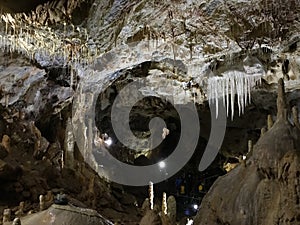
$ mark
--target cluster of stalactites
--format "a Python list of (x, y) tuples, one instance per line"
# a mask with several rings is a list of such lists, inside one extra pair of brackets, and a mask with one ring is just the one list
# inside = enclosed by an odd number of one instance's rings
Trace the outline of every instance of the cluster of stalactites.
[(14, 18), (12, 14), (6, 13), (8, 14), (2, 14), (0, 18), (0, 49), (9, 52), (16, 52), (25, 56), (30, 59), (38, 59), (41, 61), (45, 61), (45, 63), (62, 65), (75, 67), (77, 65), (83, 66), (88, 65), (94, 61), (97, 55), (99, 55), (99, 51), (97, 47), (87, 44), (89, 37), (86, 29), (76, 28), (70, 24), (71, 30), (67, 30), (67, 26), (65, 22), (64, 26), (64, 30), (60, 32), (56, 32), (48, 27), (38, 26), (34, 24), (29, 24)]
[(216, 103), (216, 115), (218, 118), (219, 105), (219, 101), (223, 101), (223, 107), (226, 107), (227, 117), (229, 114), (229, 108), (231, 111), (231, 117), (233, 120), (234, 113), (235, 95), (237, 95), (237, 99), (239, 114), (244, 113), (244, 109), (251, 100), (251, 90), (257, 83), (261, 81), (262, 74), (248, 74), (244, 72), (238, 71), (234, 71), (225, 74), (221, 77), (219, 76), (215, 76), (208, 79), (207, 97), (208, 97), (209, 104)]

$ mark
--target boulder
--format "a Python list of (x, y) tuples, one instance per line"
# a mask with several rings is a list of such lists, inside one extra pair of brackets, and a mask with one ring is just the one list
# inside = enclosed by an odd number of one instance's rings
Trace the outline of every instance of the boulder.
[(46, 210), (21, 218), (22, 225), (30, 225), (34, 224), (45, 225), (59, 225), (63, 224), (76, 225), (112, 225), (112, 223), (105, 219), (99, 214), (94, 210), (76, 207), (68, 205), (55, 205), (55, 204)]

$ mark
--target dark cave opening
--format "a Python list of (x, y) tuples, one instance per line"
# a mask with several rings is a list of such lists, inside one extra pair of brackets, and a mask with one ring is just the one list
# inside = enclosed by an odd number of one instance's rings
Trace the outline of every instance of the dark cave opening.
[[(156, 97), (146, 97), (137, 103), (130, 112), (129, 126), (133, 134), (140, 140), (150, 137), (151, 133), (149, 129), (149, 124), (152, 118), (157, 117), (164, 119), (169, 133), (161, 143), (155, 148), (151, 150), (151, 143), (146, 142), (143, 146), (144, 147), (148, 145), (149, 150), (144, 153), (140, 152), (140, 153), (126, 147), (119, 141), (114, 132), (111, 122), (111, 104), (101, 111), (101, 106), (103, 103), (100, 96), (107, 95), (112, 92), (113, 85), (111, 85), (109, 89), (99, 95), (96, 107), (97, 112), (96, 115), (96, 123), (97, 127), (102, 134), (105, 133), (114, 140), (114, 144), (108, 149), (112, 154), (121, 161), (128, 163), (142, 165), (150, 165), (158, 162), (170, 155), (177, 145), (180, 134), (180, 121), (179, 116), (173, 106), (168, 102)], [(158, 131), (152, 131), (162, 135), (163, 130)], [(115, 97), (109, 97), (109, 101), (113, 102)], [(138, 150), (139, 146), (137, 143), (136, 147)], [(114, 96), (118, 94), (114, 92)], [(123, 118), (118, 118), (122, 120)]]
[[(268, 114), (272, 114), (273, 104), (268, 105), (263, 109), (258, 109), (251, 104), (245, 108), (245, 112), (242, 116), (235, 115), (233, 119), (228, 118), (225, 138), (221, 150), (211, 165), (203, 172), (198, 171), (198, 167), (209, 138), (211, 130), (211, 113), (208, 103), (205, 101), (203, 105), (196, 104), (201, 127), (199, 141), (193, 155), (187, 164), (173, 176), (167, 180), (155, 185), (155, 192), (159, 199), (163, 192), (176, 196), (178, 203), (178, 213), (179, 219), (191, 213), (196, 213), (197, 210), (193, 210), (192, 205), (200, 205), (203, 198), (218, 177), (227, 173), (225, 169), (225, 164), (239, 164), (239, 157), (248, 153), (248, 140), (257, 141), (260, 135), (260, 128), (264, 126)], [(134, 151), (125, 147), (119, 142), (114, 133), (111, 123), (111, 109), (114, 101), (122, 88), (126, 85), (134, 80), (134, 77), (144, 77), (149, 75), (149, 71), (151, 67), (151, 63), (147, 62), (136, 67), (132, 70), (122, 71), (120, 76), (116, 79), (102, 92), (98, 96), (96, 107), (96, 125), (100, 133), (105, 133), (114, 140), (113, 144), (109, 147), (109, 151), (118, 159), (121, 161), (138, 166), (144, 166), (154, 164), (161, 161), (172, 153), (178, 142), (181, 130), (181, 122), (176, 110), (171, 103), (161, 98), (145, 96), (145, 98), (134, 105), (130, 112), (130, 128), (135, 136), (141, 138), (145, 138), (149, 137), (149, 123), (151, 118), (158, 117), (163, 118), (170, 132), (159, 146), (152, 150), (138, 154)], [(148, 194), (146, 187), (129, 187), (127, 186), (123, 188), (136, 196), (140, 205)], [(185, 189), (181, 194), (181, 185), (177, 185), (180, 179)]]
[[(140, 138), (146, 138), (150, 136), (149, 127), (150, 118), (159, 117), (165, 120), (166, 126), (169, 130), (169, 133), (159, 146), (151, 150), (138, 154), (120, 143), (114, 133), (111, 123), (111, 107), (118, 93), (118, 87), (120, 90), (123, 85), (128, 83), (120, 79), (111, 84), (106, 90), (99, 94), (96, 106), (96, 125), (100, 133), (105, 133), (114, 140), (112, 145), (107, 148), (111, 154), (121, 161), (138, 166), (144, 166), (154, 164), (162, 161), (174, 151), (180, 137), (181, 127), (180, 117), (171, 103), (166, 101), (162, 98), (153, 97), (146, 97), (142, 100), (136, 103), (130, 112), (130, 118), (129, 123), (133, 134)], [(199, 119), (202, 127), (199, 141), (193, 155), (187, 164), (179, 171), (170, 178), (162, 182), (155, 185), (155, 191), (157, 196), (161, 196), (163, 192), (176, 196), (178, 204), (178, 219), (182, 218), (190, 213), (195, 214), (197, 210), (193, 209), (193, 205), (200, 205), (202, 199), (211, 186), (218, 177), (226, 173), (222, 167), (223, 162), (226, 160), (223, 156), (219, 154), (212, 164), (205, 172), (198, 172), (198, 166), (207, 143), (207, 136), (210, 132), (210, 112), (208, 106), (197, 106), (199, 114)], [(124, 186), (124, 189), (137, 197), (140, 206), (147, 195), (147, 187), (134, 187)], [(185, 189), (183, 193), (180, 189), (183, 185)], [(182, 184), (177, 184), (180, 179)], [(155, 131), (160, 134), (161, 131)]]

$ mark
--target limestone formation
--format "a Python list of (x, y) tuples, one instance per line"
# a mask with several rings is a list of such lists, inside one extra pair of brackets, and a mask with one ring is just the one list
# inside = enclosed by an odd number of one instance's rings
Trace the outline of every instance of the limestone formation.
[(247, 167), (239, 166), (217, 180), (202, 201), (199, 212), (194, 221), (194, 225), (217, 225), (221, 224), (236, 225), (260, 224), (277, 225), (300, 224), (299, 209), (300, 200), (299, 184), (300, 158), (299, 154), (300, 148), (300, 130), (293, 127), (287, 119), (287, 113), (288, 111), (284, 89), (284, 83), (281, 78), (278, 83), (277, 114), (277, 119), (272, 128), (265, 133), (258, 141), (254, 147), (252, 156), (246, 161)]
[(284, 80), (281, 78), (280, 77), (278, 84), (278, 89), (277, 96), (278, 94), (277, 101), (277, 120), (282, 120), (282, 119), (286, 120), (287, 118), (287, 102), (284, 87)]
[(150, 210), (153, 210), (154, 206), (154, 190), (153, 183), (151, 182), (149, 182), (149, 194), (150, 206)]
[(20, 218), (15, 218), (13, 221), (12, 225), (21, 225), (21, 221)]
[(94, 210), (89, 209), (85, 208), (81, 208), (72, 206), (53, 205), (46, 210), (26, 216), (26, 217), (22, 218), (22, 225), (45, 224), (60, 225), (64, 224), (81, 225), (83, 224), (88, 225), (111, 225), (111, 223), (105, 219)]
[(163, 194), (162, 201), (161, 216), (162, 225), (171, 225), (171, 223), (170, 219), (168, 215), (168, 212), (167, 199), (165, 191)]
[(148, 210), (145, 215), (140, 222), (139, 225), (162, 225), (161, 219), (158, 213), (159, 212), (157, 212), (153, 210)]
[(45, 201), (49, 204), (51, 205), (53, 202), (54, 197), (52, 191), (47, 191), (47, 193), (45, 197)]
[(294, 124), (299, 130), (300, 128), (300, 124), (298, 114), (298, 109), (295, 105), (292, 109), (293, 119)]
[(265, 127), (264, 126), (261, 130), (261, 136), (263, 136), (266, 132), (267, 131)]
[(167, 200), (168, 211), (167, 214), (171, 224), (175, 224), (176, 222), (176, 215), (177, 209), (176, 200), (174, 196), (169, 196)]
[(3, 224), (7, 222), (11, 221), (11, 209), (4, 209), (3, 214)]
[(74, 137), (72, 129), (73, 129), (72, 124), (72, 122), (70, 118), (67, 120), (67, 124), (65, 134), (65, 141), (64, 145), (65, 151), (65, 166), (68, 168), (73, 168), (74, 166)]
[(45, 208), (45, 196), (44, 195), (40, 195), (39, 198), (39, 207), (40, 211), (43, 211)]
[(2, 146), (7, 150), (5, 151), (10, 152), (11, 151), (10, 146), (10, 137), (7, 135), (3, 135), (1, 145), (2, 143)]
[(163, 194), (162, 203), (162, 208), (161, 212), (162, 210), (162, 215), (165, 216), (166, 216), (168, 211), (167, 204), (167, 199), (165, 191)]
[(0, 159), (3, 159), (8, 156), (8, 152), (5, 147), (1, 144), (0, 145)]
[(38, 159), (42, 159), (42, 157), (45, 153), (49, 145), (49, 143), (41, 134), (40, 130), (35, 126), (34, 122), (31, 122), (30, 125), (31, 132), (34, 134), (34, 142), (35, 140), (34, 149), (34, 157)]
[(23, 201), (19, 203), (19, 207), (17, 211), (16, 210), (15, 214), (17, 217), (21, 217), (25, 214), (24, 213), (25, 202)]
[(273, 125), (273, 120), (271, 115), (268, 115), (267, 120), (267, 127), (269, 131), (272, 127)]
[(5, 162), (5, 161), (0, 159), (0, 179), (5, 180), (16, 180), (17, 176), (16, 178), (16, 169), (9, 163)]
[(252, 140), (248, 140), (248, 153), (252, 152), (253, 150), (253, 144)]
[[(293, 127), (288, 125), (289, 105), (299, 105), (300, 60), (299, 55), (299, 0), (262, 0), (242, 1), (198, 0), (166, 1), (100, 0), (52, 0), (27, 13), (1, 14), (0, 23), (0, 112), (0, 121), (7, 121), (0, 125), (0, 138), (6, 133), (11, 140), (8, 146), (3, 141), (0, 147), (0, 164), (1, 194), (13, 197), (16, 204), (26, 198), (26, 211), (39, 211), (38, 195), (58, 187), (90, 207), (109, 211), (113, 208), (112, 217), (124, 218), (124, 207), (128, 216), (134, 211), (127, 200), (118, 202), (114, 197), (122, 198), (122, 192), (116, 191), (112, 193), (104, 180), (91, 172), (82, 172), (91, 169), (82, 158), (79, 144), (75, 145), (74, 140), (83, 139), (88, 147), (86, 153), (90, 153), (92, 142), (90, 136), (91, 126), (75, 126), (80, 138), (72, 136), (70, 116), (73, 105), (80, 111), (78, 119), (74, 113), (73, 121), (88, 120), (90, 125), (95, 118), (87, 117), (92, 94), (81, 93), (81, 104), (77, 105), (73, 93), (78, 89), (77, 82), (87, 84), (87, 91), (94, 91), (93, 83), (102, 91), (107, 87), (113, 91), (107, 97), (106, 103), (96, 107), (96, 118), (97, 127), (111, 135), (109, 127), (109, 112), (98, 109), (112, 105), (113, 98), (125, 84), (139, 78), (145, 78), (160, 88), (156, 90), (141, 90), (151, 102), (145, 111), (141, 110), (146, 101), (137, 104), (132, 114), (140, 122), (131, 124), (135, 135), (142, 137), (149, 136), (144, 126), (146, 119), (167, 112), (163, 119), (169, 123), (163, 131), (164, 146), (157, 151), (166, 154), (169, 146), (177, 141), (179, 123), (174, 111), (165, 110), (162, 106), (166, 105), (163, 100), (158, 104), (148, 95), (162, 93), (162, 99), (171, 96), (176, 104), (185, 104), (187, 100), (192, 100), (200, 110), (207, 111), (207, 89), (215, 96), (223, 97), (225, 103), (234, 102), (237, 93), (237, 104), (231, 104), (231, 114), (238, 108), (242, 113), (245, 109), (244, 117), (234, 119), (228, 127), (230, 144), (225, 141), (221, 151), (235, 149), (228, 157), (246, 153), (248, 139), (253, 140), (246, 160), (241, 160), (244, 166), (239, 166), (217, 182), (203, 202), (204, 213), (200, 218), (204, 220), (211, 217), (217, 224), (250, 225), (271, 224), (269, 217), (279, 217), (277, 224), (286, 223), (297, 224), (299, 219), (293, 204), (299, 201), (297, 156), (292, 149), (299, 149), (299, 122), (297, 111), (293, 111)], [(174, 225), (176, 218), (176, 201), (170, 197), (167, 201), (167, 217), (164, 217), (166, 206), (161, 212), (154, 203), (153, 193), (144, 205), (144, 224), (166, 223), (164, 218), (169, 218)], [(257, 139), (257, 129), (274, 110), (274, 90), (278, 77), (286, 77), (289, 93), (288, 104), (279, 92), (278, 120), (274, 123), (270, 120), (262, 131), (260, 141), (253, 147)], [(62, 211), (64, 215), (55, 224), (69, 223), (70, 207), (66, 208), (45, 210), (31, 216), (25, 224), (38, 224), (54, 212), (59, 216)], [(12, 5), (23, 11), (22, 6), (30, 6), (34, 0), (0, 0), (0, 5)], [(71, 215), (79, 224), (87, 224), (87, 216), (77, 212)], [(115, 139), (111, 150), (126, 155), (128, 150), (121, 147)], [(40, 210), (47, 208), (52, 201), (52, 195), (41, 199)], [(238, 79), (239, 71), (250, 72), (249, 79)], [(209, 78), (221, 78), (228, 77), (207, 87)], [(252, 79), (256, 72), (263, 82), (254, 89), (256, 79)], [(202, 123), (208, 123), (207, 115), (198, 113)], [(130, 164), (134, 160), (122, 155), (121, 159)], [(36, 123), (31, 131), (27, 124), (30, 120)], [(210, 202), (211, 193), (221, 194)], [(257, 63), (253, 65), (249, 64), (249, 58), (255, 58)], [(204, 135), (208, 134), (206, 124), (202, 125)], [(249, 117), (248, 112), (256, 114), (255, 118)], [(216, 187), (226, 179), (220, 190)], [(164, 85), (164, 80), (171, 81), (170, 85)], [(236, 130), (237, 135), (231, 135), (231, 130)], [(102, 165), (97, 165), (96, 170), (102, 170)], [(24, 111), (24, 117), (15, 113)], [(283, 79), (278, 87), (283, 89)], [(211, 210), (205, 209), (207, 201)], [(157, 156), (147, 159), (150, 163)], [(229, 113), (228, 103), (224, 105)], [(245, 108), (248, 102), (254, 103)], [(34, 160), (31, 154), (34, 149)], [(209, 225), (215, 222), (207, 221)], [(20, 206), (19, 213), (23, 214)]]
[(143, 203), (141, 208), (141, 212), (142, 212), (144, 216), (149, 209), (150, 211), (150, 203), (149, 198), (146, 198)]

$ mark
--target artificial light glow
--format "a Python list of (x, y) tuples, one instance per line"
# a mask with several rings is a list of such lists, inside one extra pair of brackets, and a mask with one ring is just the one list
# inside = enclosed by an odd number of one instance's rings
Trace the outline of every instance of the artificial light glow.
[(111, 146), (113, 142), (111, 138), (109, 136), (109, 138), (104, 141), (104, 142), (107, 146)]
[(194, 204), (193, 207), (195, 210), (198, 210), (198, 205), (196, 204)]
[(185, 225), (193, 225), (193, 222), (195, 222), (191, 219), (187, 219), (187, 224)]
[(159, 167), (161, 168), (165, 168), (166, 165), (164, 161), (160, 161), (162, 162), (159, 162)]
[(242, 160), (246, 160), (246, 158), (247, 158), (244, 154), (242, 158), (244, 159)]

